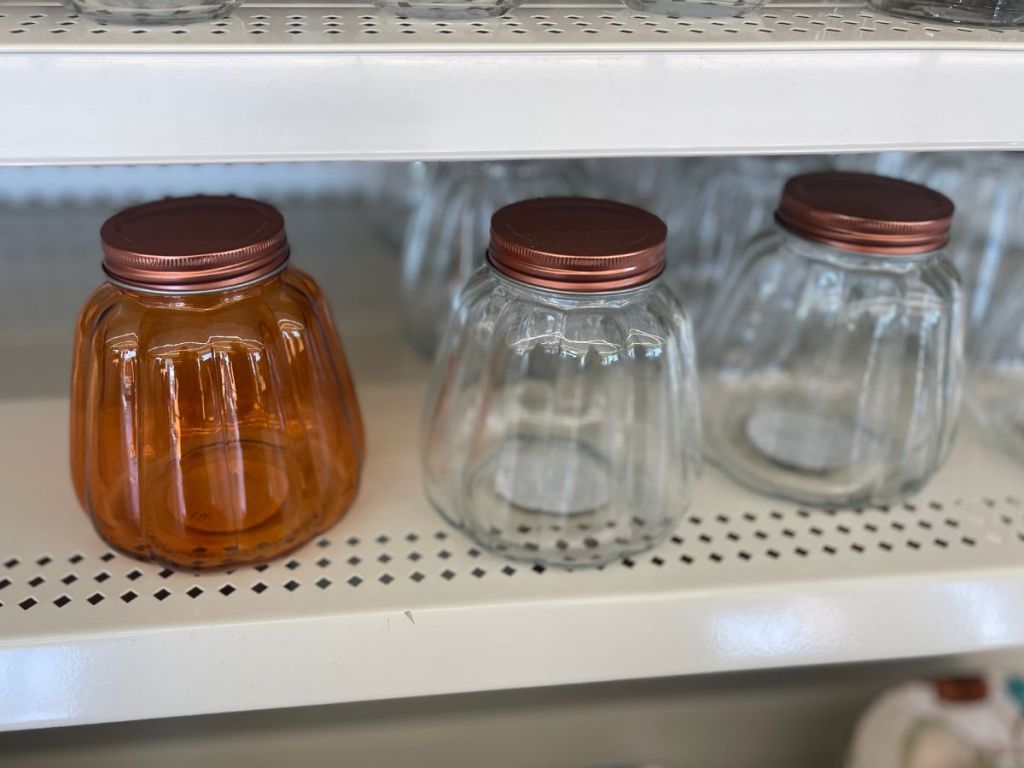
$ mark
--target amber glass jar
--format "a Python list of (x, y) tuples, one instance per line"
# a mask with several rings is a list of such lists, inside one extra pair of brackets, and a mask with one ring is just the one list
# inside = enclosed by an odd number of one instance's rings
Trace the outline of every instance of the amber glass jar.
[(128, 209), (108, 220), (100, 231), (108, 280), (90, 297), (79, 317), (73, 368), (71, 423), (71, 464), (76, 493), (102, 536), (121, 550), (191, 568), (208, 568), (268, 559), (295, 547), (337, 522), (357, 493), (364, 448), (362, 424), (348, 368), (324, 298), (312, 278), (290, 266), (282, 216), (270, 205), (235, 197), (198, 197), (165, 200)]

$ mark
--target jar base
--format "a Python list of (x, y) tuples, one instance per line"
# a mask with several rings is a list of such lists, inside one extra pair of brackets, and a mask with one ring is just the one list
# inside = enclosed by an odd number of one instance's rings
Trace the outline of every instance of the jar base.
[(732, 399), (733, 404), (744, 402), (755, 405), (728, 408), (729, 418), (709, 428), (708, 460), (740, 484), (758, 493), (816, 508), (834, 509), (873, 506), (897, 501), (919, 490), (928, 478), (912, 477), (897, 483), (886, 477), (890, 463), (883, 436), (868, 430), (851, 415), (844, 415), (839, 403), (824, 411), (811, 409), (805, 400), (778, 393), (752, 392)]
[(241, 1), (209, 3), (195, 2), (188, 3), (172, 2), (161, 2), (161, 0), (139, 0), (133, 5), (114, 2), (65, 0), (66, 7), (71, 11), (96, 21), (114, 24), (139, 25), (176, 25), (196, 23), (226, 18), (239, 6)]
[(887, 0), (883, 2), (869, 2), (873, 10), (895, 16), (947, 24), (984, 27), (1024, 27), (1024, 4), (973, 7), (969, 5), (952, 2), (940, 2), (936, 0)]
[(745, 2), (741, 0), (622, 0), (625, 6), (635, 11), (660, 15), (672, 18), (698, 18), (703, 19), (742, 18), (758, 12), (764, 4), (763, 2)]
[[(538, 566), (572, 569), (587, 568), (600, 568), (613, 562), (639, 554), (656, 546), (668, 538), (675, 529), (678, 521), (665, 521), (660, 525), (652, 525), (649, 531), (624, 543), (620, 537), (616, 542), (616, 529), (606, 526), (602, 529), (591, 528), (584, 522), (568, 526), (556, 524), (520, 525), (508, 532), (495, 529), (485, 532), (471, 528), (457, 521), (437, 504), (432, 504), (439, 515), (477, 545), (506, 559)], [(607, 549), (609, 542), (615, 546), (614, 550)]]
[(515, 560), (571, 568), (600, 566), (652, 547), (668, 536), (681, 518), (683, 509), (672, 509), (673, 514), (661, 518), (632, 514), (614, 500), (613, 469), (605, 458), (574, 441), (520, 437), (506, 441), (470, 476), (464, 519), (459, 519), (431, 498), (440, 515), (486, 549)]
[(440, 21), (457, 21), (493, 18), (503, 16), (517, 6), (518, 2), (483, 3), (478, 4), (459, 2), (448, 3), (444, 2), (423, 2), (403, 0), (392, 2), (382, 0), (376, 4), (380, 11), (404, 18)]

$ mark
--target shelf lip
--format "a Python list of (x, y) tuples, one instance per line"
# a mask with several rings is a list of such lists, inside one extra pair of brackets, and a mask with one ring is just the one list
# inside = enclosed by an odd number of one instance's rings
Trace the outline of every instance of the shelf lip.
[(0, 76), (5, 84), (5, 119), (0, 126), (0, 165), (401, 159), (444, 159), (959, 149), (1020, 147), (1024, 108), (992, 84), (1016, 78), (1024, 32), (967, 31), (887, 18), (855, 6), (770, 6), (760, 18), (688, 22), (632, 12), (615, 5), (551, 5), (524, 7), (508, 18), (466, 23), (406, 22), (351, 5), (245, 5), (229, 20), (177, 29), (100, 27), (50, 6), (0, 6)]
[[(537, 603), (369, 612), (351, 615), (309, 617), (282, 622), (182, 626), (151, 631), (0, 647), (0, 672), (23, 670), (45, 684), (6, 688), (16, 694), (0, 701), (2, 730), (12, 730), (396, 698), (887, 659), (900, 659), (999, 649), (1024, 642), (1024, 616), (1014, 609), (1024, 597), (1024, 569), (924, 580), (914, 577), (828, 583), (791, 592), (762, 588), (652, 596), (578, 600), (566, 598)], [(898, 625), (899, 630), (868, 643), (848, 629), (855, 626)], [(73, 692), (67, 682), (45, 679), (60, 676), (74, 681)]]

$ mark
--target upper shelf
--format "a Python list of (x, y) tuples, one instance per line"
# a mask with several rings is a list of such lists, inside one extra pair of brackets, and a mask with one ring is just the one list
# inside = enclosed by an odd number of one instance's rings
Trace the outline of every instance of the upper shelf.
[(935, 25), (885, 17), (858, 5), (769, 5), (762, 14), (747, 19), (687, 20), (637, 13), (614, 3), (531, 3), (505, 18), (467, 22), (429, 22), (382, 15), (365, 3), (246, 4), (228, 20), (181, 27), (110, 27), (64, 13), (59, 5), (0, 2), (0, 76), (5, 84), (5, 119), (0, 122), (0, 163), (25, 164), (236, 161), (803, 152), (902, 149), (1009, 148), (1021, 145), (1024, 105), (1003, 86), (1018, 77), (1024, 33)]

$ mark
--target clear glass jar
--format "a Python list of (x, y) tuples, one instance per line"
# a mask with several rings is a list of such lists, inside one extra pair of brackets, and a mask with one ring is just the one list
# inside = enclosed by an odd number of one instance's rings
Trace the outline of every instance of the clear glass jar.
[(233, 10), (241, 5), (242, 0), (63, 0), (65, 5), (71, 12), (105, 22), (139, 25), (156, 24), (170, 24), (177, 25), (225, 18), (231, 14)]
[(684, 218), (677, 224), (676, 241), (672, 244), (666, 280), (683, 302), (693, 322), (698, 343), (702, 344), (706, 333), (708, 310), (721, 287), (729, 285), (728, 278), (740, 259), (743, 249), (754, 236), (770, 225), (772, 212), (786, 179), (798, 174), (827, 169), (831, 162), (830, 157), (812, 156), (744, 156), (708, 158), (696, 169), (691, 183), (696, 192), (683, 198), (680, 208)]
[(956, 272), (944, 251), (953, 205), (940, 194), (911, 183), (869, 175), (837, 172), (799, 176), (787, 182), (774, 229), (752, 243), (745, 261), (715, 305), (701, 363), (702, 391), (709, 458), (740, 482), (756, 490), (812, 506), (838, 507), (886, 503), (919, 489), (946, 458), (959, 412), (962, 371), (962, 300)]
[(110, 219), (103, 228), (104, 267), (110, 278), (89, 299), (79, 317), (73, 366), (71, 425), (71, 466), (76, 493), (101, 534), (113, 546), (140, 557), (151, 557), (185, 568), (208, 568), (265, 560), (296, 547), (335, 523), (355, 499), (364, 452), (363, 427), (346, 361), (323, 296), (311, 277), (289, 266), (282, 216), (271, 206), (240, 198), (176, 198), (128, 209)]
[(928, 21), (986, 27), (1017, 27), (1024, 26), (1024, 3), (1019, 0), (869, 0), (869, 5), (875, 10), (891, 15)]
[(958, 210), (948, 249), (961, 275), (967, 309), (969, 335), (973, 335), (985, 320), (990, 309), (1000, 298), (1018, 273), (1024, 270), (1024, 152), (943, 152), (910, 155), (905, 170), (905, 177), (940, 191), (952, 199)]
[(1000, 302), (993, 310), (976, 336), (976, 348), (970, 367), (968, 391), (968, 399), (973, 415), (1001, 448), (1024, 463), (1024, 302), (1021, 298), (1024, 292), (1024, 270), (1017, 276)]
[(759, 12), (768, 0), (622, 0), (625, 6), (638, 12), (659, 14), (672, 18), (698, 18), (705, 19), (728, 18), (742, 18)]
[(410, 218), (426, 194), (432, 167), (423, 161), (408, 162), (389, 162), (379, 163), (371, 192), (367, 201), (366, 214), (374, 231), (383, 242), (397, 252), (402, 246)]
[(443, 21), (452, 21), (482, 19), (502, 16), (520, 5), (523, 0), (374, 0), (374, 5), (379, 9), (404, 18), (419, 18)]
[(400, 291), (400, 313), (405, 337), (420, 354), (432, 359), (446, 326), (459, 290), (482, 263), (487, 245), (491, 215), (499, 208), (517, 200), (548, 196), (579, 194), (588, 185), (586, 173), (579, 164), (571, 161), (509, 161), (480, 163), (450, 163), (438, 168), (430, 180), (429, 187), (410, 223), (403, 249)]
[(495, 214), (488, 262), (464, 289), (438, 358), (426, 411), (422, 457), (427, 495), (439, 512), (485, 547), (513, 558), (566, 566), (600, 564), (649, 547), (669, 535), (684, 514), (700, 459), (700, 426), (693, 347), (688, 323), (673, 295), (657, 280), (663, 266), (664, 226), (656, 217), (633, 207), (607, 201), (553, 198), (510, 205)]

